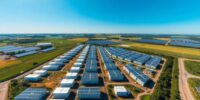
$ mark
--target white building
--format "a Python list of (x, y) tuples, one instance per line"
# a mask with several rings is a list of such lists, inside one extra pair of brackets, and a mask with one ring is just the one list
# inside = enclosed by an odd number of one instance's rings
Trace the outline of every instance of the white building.
[(56, 71), (60, 70), (61, 66), (59, 65), (46, 65), (41, 68), (44, 70), (52, 71)]
[(24, 80), (31, 82), (37, 82), (41, 80), (41, 78), (39, 74), (30, 74), (26, 76), (25, 75)]
[(78, 62), (76, 61), (73, 66), (76, 67), (83, 67), (83, 62)]
[(75, 82), (75, 80), (73, 79), (63, 79), (60, 84), (62, 88), (63, 87), (73, 87)]
[(70, 79), (76, 79), (78, 75), (78, 73), (74, 72), (72, 73), (70, 72), (66, 74), (65, 78)]
[(58, 87), (53, 91), (53, 95), (54, 99), (67, 99), (70, 93), (70, 88), (68, 87)]
[(74, 72), (78, 73), (80, 71), (80, 67), (72, 67), (70, 71), (70, 72)]
[(43, 46), (52, 46), (52, 43), (48, 42), (46, 43), (38, 43), (35, 45), (40, 47)]
[(48, 73), (47, 70), (37, 70), (33, 72), (33, 74), (37, 74), (41, 76), (42, 77), (47, 76)]
[(123, 86), (114, 86), (114, 92), (116, 96), (128, 96), (129, 95), (129, 91)]

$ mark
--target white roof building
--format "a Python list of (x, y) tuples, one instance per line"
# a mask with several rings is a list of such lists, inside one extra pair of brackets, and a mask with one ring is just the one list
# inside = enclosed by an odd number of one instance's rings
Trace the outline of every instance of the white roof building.
[(70, 93), (70, 88), (68, 87), (58, 87), (53, 91), (53, 95), (54, 99), (64, 99), (68, 98), (68, 97)]
[(75, 82), (75, 80), (73, 79), (63, 79), (60, 84), (61, 84), (61, 87), (73, 87)]
[(72, 67), (70, 71), (71, 72), (77, 72), (77, 74), (80, 70), (80, 67)]
[(65, 78), (70, 79), (76, 79), (78, 75), (78, 73), (74, 72), (72, 73), (70, 72), (66, 74)]
[(37, 70), (33, 72), (33, 74), (37, 74), (41, 76), (42, 77), (47, 75), (48, 74), (47, 70)]
[(128, 90), (123, 86), (114, 86), (114, 92), (116, 96), (128, 96), (129, 94)]
[(48, 42), (44, 43), (37, 43), (36, 46), (52, 46), (52, 43)]
[(37, 82), (41, 80), (41, 78), (39, 74), (30, 74), (26, 76), (25, 75), (24, 80), (32, 82)]

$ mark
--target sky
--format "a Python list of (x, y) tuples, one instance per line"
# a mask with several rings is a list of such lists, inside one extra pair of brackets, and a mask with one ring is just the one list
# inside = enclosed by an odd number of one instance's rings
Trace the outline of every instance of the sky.
[(200, 34), (200, 0), (0, 0), (0, 33), (162, 33), (169, 34), (169, 33), (176, 34)]

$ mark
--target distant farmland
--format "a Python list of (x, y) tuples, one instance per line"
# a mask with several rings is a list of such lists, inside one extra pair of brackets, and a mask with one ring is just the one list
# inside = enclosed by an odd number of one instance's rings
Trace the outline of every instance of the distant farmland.
[(3, 68), (0, 69), (0, 81), (4, 81), (16, 76), (17, 75), (18, 75), (34, 68), (60, 55), (69, 50), (75, 46), (79, 43), (86, 41), (88, 39), (78, 39), (74, 40), (60, 39), (49, 39), (44, 41), (52, 42), (55, 45), (56, 49), (52, 51), (44, 53), (40, 53), (27, 56), (18, 59), (19, 61), (19, 62), (11, 64), (9, 64)]

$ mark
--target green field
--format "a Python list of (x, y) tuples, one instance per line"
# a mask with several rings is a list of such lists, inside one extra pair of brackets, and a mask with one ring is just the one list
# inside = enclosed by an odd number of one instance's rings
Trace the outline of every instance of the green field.
[(44, 53), (40, 53), (27, 56), (17, 59), (21, 61), (20, 62), (15, 64), (10, 65), (0, 69), (0, 81), (4, 81), (9, 79), (18, 75), (34, 68), (60, 55), (74, 47), (79, 43), (85, 41), (85, 39), (70, 40), (64, 39), (50, 39), (46, 40), (43, 40), (47, 42), (51, 42), (55, 45), (56, 49), (49, 52)]
[(185, 68), (187, 71), (188, 72), (194, 75), (200, 76), (200, 62), (192, 61), (187, 61), (187, 60), (183, 63), (185, 63)]
[(200, 95), (195, 88), (196, 87), (200, 87), (200, 79), (190, 78), (189, 77), (188, 81), (190, 88), (193, 94), (196, 99), (197, 100), (199, 100), (200, 99)]

